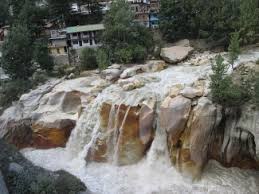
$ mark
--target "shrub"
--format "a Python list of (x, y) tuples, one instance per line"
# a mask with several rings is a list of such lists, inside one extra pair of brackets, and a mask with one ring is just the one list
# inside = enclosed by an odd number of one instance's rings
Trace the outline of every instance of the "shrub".
[(103, 70), (104, 69), (108, 67), (110, 63), (109, 61), (109, 57), (107, 53), (104, 49), (101, 48), (97, 50), (97, 55), (96, 59), (98, 64), (99, 69)]
[(212, 100), (217, 103), (220, 104), (225, 107), (233, 107), (238, 106), (245, 102), (249, 100), (249, 96), (247, 91), (246, 91), (245, 87), (241, 87), (233, 83), (233, 82), (231, 78), (227, 73), (229, 66), (224, 63), (224, 61), (223, 57), (219, 55), (219, 56), (216, 57), (216, 63), (212, 65), (212, 68), (213, 74), (210, 76), (211, 78), (210, 88), (212, 93)]
[(96, 50), (89, 48), (84, 48), (81, 53), (80, 58), (80, 69), (81, 71), (94, 69), (98, 67), (97, 61), (96, 58), (96, 54), (97, 56)]
[(9, 105), (14, 101), (18, 100), (20, 96), (29, 90), (32, 86), (31, 82), (26, 80), (22, 80), (18, 79), (19, 80), (13, 80), (2, 84), (2, 86), (0, 90), (0, 106), (5, 107)]

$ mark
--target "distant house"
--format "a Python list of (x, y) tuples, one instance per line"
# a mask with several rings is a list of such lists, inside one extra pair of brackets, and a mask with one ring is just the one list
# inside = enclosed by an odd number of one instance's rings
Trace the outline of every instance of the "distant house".
[(68, 50), (67, 45), (67, 39), (66, 32), (63, 30), (52, 30), (50, 31), (49, 46), (49, 51), (51, 55), (67, 55)]
[(98, 33), (104, 30), (104, 25), (102, 24), (93, 24), (95, 25), (90, 25), (78, 26), (68, 27), (65, 29), (67, 36), (68, 44), (71, 48), (76, 49), (87, 47), (93, 48), (96, 47), (100, 46), (100, 44), (97, 37)]

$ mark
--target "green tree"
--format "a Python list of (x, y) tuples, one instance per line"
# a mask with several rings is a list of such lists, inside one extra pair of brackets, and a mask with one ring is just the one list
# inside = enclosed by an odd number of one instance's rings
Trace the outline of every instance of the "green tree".
[(29, 0), (25, 0), (24, 4), (20, 10), (18, 17), (15, 21), (15, 23), (26, 25), (33, 39), (36, 39), (40, 37), (44, 26), (45, 25), (44, 20), (47, 17), (44, 9), (37, 6), (36, 5), (34, 1)]
[[(103, 46), (108, 53), (107, 54), (112, 62), (125, 63), (133, 62), (137, 62), (146, 58), (148, 53), (152, 53), (154, 48), (152, 38), (152, 33), (147, 30), (144, 26), (141, 26), (134, 22), (134, 17), (132, 12), (128, 3), (123, 0), (119, 0), (113, 2), (110, 10), (104, 19), (105, 30), (104, 30), (102, 38)], [(141, 51), (140, 55), (134, 51), (136, 47), (140, 51)]]
[(34, 61), (38, 63), (40, 65), (41, 69), (48, 70), (46, 71), (51, 71), (53, 68), (54, 64), (52, 59), (50, 55), (49, 54), (47, 41), (45, 40), (39, 40), (34, 43), (33, 56)]
[(96, 56), (96, 50), (89, 48), (84, 48), (81, 53), (80, 56), (80, 69), (81, 71), (94, 69), (98, 67)]
[(29, 30), (28, 29), (26, 25), (21, 24), (17, 24), (13, 26), (12, 27), (6, 41), (4, 42), (2, 54), (2, 66), (6, 73), (10, 75), (13, 79), (28, 79), (32, 74), (32, 41)]
[(238, 55), (239, 56), (241, 52), (239, 42), (239, 34), (240, 33), (236, 32), (231, 35), (231, 37), (230, 44), (228, 48), (229, 56), (229, 62), (232, 66), (232, 69), (234, 69), (234, 62), (238, 59)]
[(242, 43), (245, 44), (253, 43), (255, 40), (256, 35), (259, 31), (259, 17), (258, 0), (242, 0), (240, 6), (240, 12), (239, 23), (240, 35)]
[(216, 63), (212, 65), (212, 69), (213, 73), (210, 77), (211, 77), (210, 89), (211, 89), (212, 96), (212, 100), (217, 103), (223, 106), (224, 107), (232, 107), (239, 106), (249, 99), (249, 97), (245, 89), (233, 83), (232, 79), (231, 78), (227, 73), (229, 67), (224, 62), (224, 61), (223, 57), (219, 55), (219, 56), (216, 57)]
[(109, 58), (107, 54), (107, 51), (103, 50), (105, 49), (100, 48), (97, 50), (97, 54), (96, 58), (99, 69), (102, 70), (108, 67), (110, 62), (109, 63)]

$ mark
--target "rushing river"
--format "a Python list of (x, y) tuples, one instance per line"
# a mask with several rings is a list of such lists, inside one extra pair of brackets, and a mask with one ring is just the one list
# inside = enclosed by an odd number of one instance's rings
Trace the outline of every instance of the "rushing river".
[[(128, 166), (118, 167), (112, 164), (88, 163), (85, 160), (86, 153), (96, 134), (99, 124), (99, 116), (98, 112), (101, 104), (106, 101), (110, 101), (117, 104), (126, 103), (124, 104), (135, 105), (146, 97), (154, 96), (159, 103), (166, 95), (170, 86), (179, 83), (190, 84), (200, 78), (207, 78), (212, 71), (209, 64), (199, 66), (183, 65), (170, 67), (160, 72), (140, 74), (134, 77), (141, 79), (147, 79), (148, 83), (144, 87), (128, 92), (123, 91), (117, 84), (111, 85), (105, 89), (86, 107), (75, 128), (72, 133), (66, 148), (61, 148), (46, 150), (38, 150), (26, 149), (22, 151), (25, 156), (35, 164), (50, 170), (56, 170), (63, 169), (68, 171), (81, 179), (92, 192), (98, 194), (183, 194), (192, 193), (197, 194), (201, 193), (220, 194), (255, 194), (259, 193), (259, 172), (248, 171), (235, 168), (226, 169), (214, 161), (210, 161), (205, 170), (201, 180), (193, 181), (179, 174), (170, 163), (167, 151), (165, 131), (157, 127), (155, 138), (149, 151), (146, 157), (137, 164)], [(259, 59), (259, 52), (249, 52), (241, 56), (239, 62), (254, 60)], [(258, 142), (259, 137), (256, 138)]]

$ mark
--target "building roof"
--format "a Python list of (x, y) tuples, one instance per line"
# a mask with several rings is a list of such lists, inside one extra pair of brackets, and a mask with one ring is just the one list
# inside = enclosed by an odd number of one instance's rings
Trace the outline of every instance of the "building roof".
[(104, 30), (104, 25), (102, 24), (96, 24), (92, 25), (88, 25), (80, 26), (67, 27), (65, 30), (68, 34), (73, 33), (84, 32), (93, 31)]

